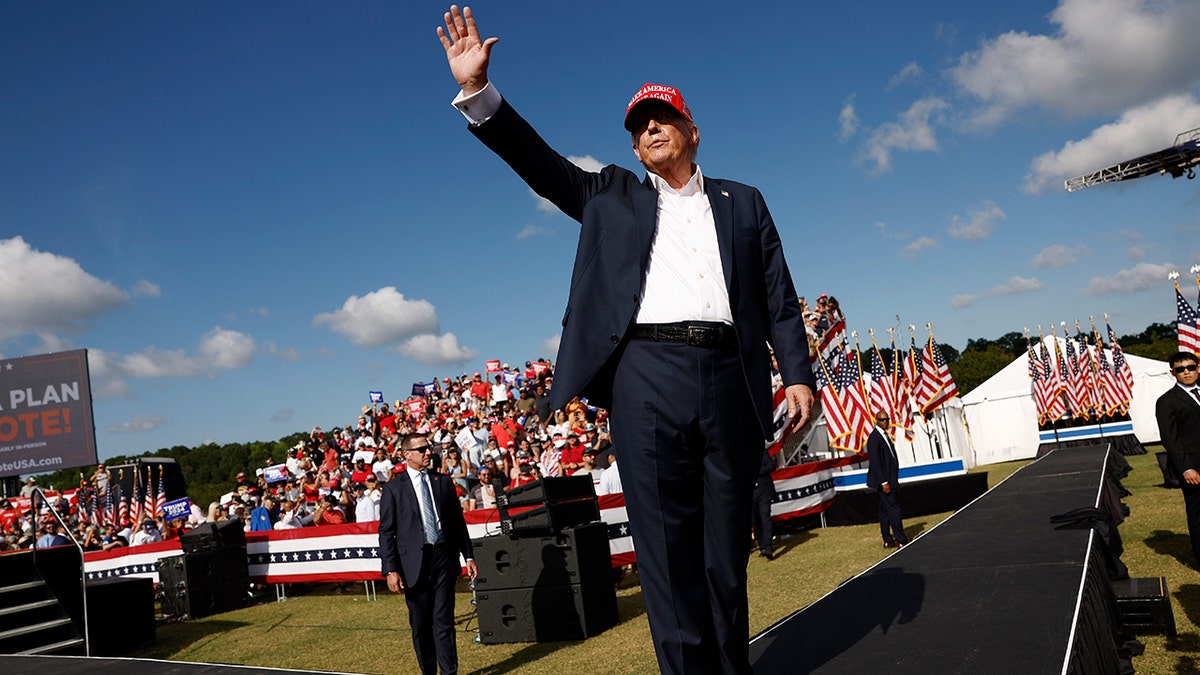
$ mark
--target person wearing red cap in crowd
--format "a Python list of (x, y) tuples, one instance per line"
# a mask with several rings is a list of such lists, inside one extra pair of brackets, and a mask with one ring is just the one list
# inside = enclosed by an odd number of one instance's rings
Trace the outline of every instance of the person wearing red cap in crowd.
[(778, 233), (760, 191), (748, 185), (703, 175), (695, 161), (700, 137), (692, 112), (677, 87), (649, 83), (638, 89), (625, 109), (624, 126), (645, 176), (609, 164), (597, 173), (582, 169), (552, 149), (500, 94), (487, 75), (496, 38), (482, 39), (470, 10), (452, 6), (437, 31), (460, 92), (453, 103), (468, 120), (470, 132), (501, 158), (537, 193), (581, 224), (550, 402), (557, 410), (577, 396), (611, 412), (614, 445), (621, 457), (624, 493), (658, 665), (664, 673), (750, 673), (746, 583), (751, 496), (763, 440), (774, 431), (770, 345), (779, 361), (791, 423), (796, 430), (808, 421), (815, 387), (797, 296)]

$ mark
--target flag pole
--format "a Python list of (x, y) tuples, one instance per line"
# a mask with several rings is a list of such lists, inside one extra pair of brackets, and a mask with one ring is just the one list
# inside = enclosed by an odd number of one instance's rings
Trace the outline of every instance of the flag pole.
[[(1055, 443), (1055, 447), (1058, 448), (1060, 441), (1058, 433), (1058, 428), (1059, 418), (1053, 418), (1048, 420), (1054, 435)], [(1050, 323), (1052, 335), (1056, 348), (1055, 354), (1057, 358), (1059, 353), (1056, 335), (1054, 331), (1054, 323)], [(1041, 324), (1038, 326), (1039, 338), (1039, 345), (1044, 347), (1044, 337)], [(1055, 399), (1065, 395), (1066, 391), (1060, 391), (1055, 393)], [(1054, 407), (1051, 407), (1048, 413), (1053, 411)], [(1064, 387), (1067, 385), (1064, 381)], [(1049, 364), (1044, 365), (1049, 366)]]

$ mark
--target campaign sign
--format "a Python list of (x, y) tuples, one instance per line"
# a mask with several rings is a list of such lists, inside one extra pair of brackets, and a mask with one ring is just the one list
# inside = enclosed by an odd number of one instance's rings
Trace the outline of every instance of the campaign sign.
[(92, 465), (98, 463), (86, 349), (43, 355), (0, 360), (0, 477), (4, 477)]
[(277, 465), (266, 467), (263, 471), (263, 477), (266, 483), (271, 484), (282, 482), (287, 480), (289, 476), (286, 468), (286, 464), (277, 464)]
[(417, 416), (423, 416), (425, 412), (425, 401), (419, 399), (415, 400), (411, 400), (406, 403), (410, 414)]
[(191, 506), (189, 497), (185, 497), (180, 499), (165, 503), (163, 506), (163, 518), (164, 522), (168, 522), (179, 519), (186, 518), (190, 515), (190, 510)]
[(486, 372), (490, 373), (501, 372), (501, 360), (487, 360), (485, 363), (486, 368)]
[(412, 396), (418, 396), (422, 397), (426, 395), (426, 384), (419, 382), (414, 382), (412, 386), (411, 393)]
[(384, 401), (383, 395), (381, 391), (369, 391), (369, 398), (371, 403), (380, 403)]
[(540, 375), (544, 373), (548, 370), (548, 365), (542, 362), (538, 361), (532, 363), (531, 367), (535, 374), (536, 375)]

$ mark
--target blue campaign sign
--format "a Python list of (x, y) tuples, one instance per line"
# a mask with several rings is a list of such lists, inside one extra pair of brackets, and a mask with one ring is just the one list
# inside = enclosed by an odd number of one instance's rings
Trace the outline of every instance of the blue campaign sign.
[(163, 516), (164, 522), (167, 522), (183, 518), (187, 518), (190, 514), (191, 503), (189, 498), (185, 497), (180, 499), (169, 502), (163, 505)]
[(369, 395), (371, 403), (380, 403), (384, 401), (383, 395), (381, 391), (369, 391)]
[(270, 484), (286, 481), (289, 477), (286, 468), (286, 464), (280, 464), (264, 468), (263, 476), (265, 481)]

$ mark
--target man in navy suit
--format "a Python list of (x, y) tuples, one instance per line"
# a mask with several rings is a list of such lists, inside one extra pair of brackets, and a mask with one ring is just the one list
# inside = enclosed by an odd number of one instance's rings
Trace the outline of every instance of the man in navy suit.
[(477, 573), (472, 546), (453, 482), (448, 476), (429, 470), (431, 449), (426, 437), (414, 434), (406, 437), (400, 445), (408, 467), (385, 484), (380, 504), (380, 518), (378, 527), (381, 568), (391, 593), (404, 592), (417, 660), (424, 675), (436, 675), (439, 665), (444, 675), (457, 672), (457, 652), (454, 631), (454, 597), (455, 583), (461, 572), (459, 554), (465, 559), (468, 576), (473, 580)]
[(1197, 355), (1182, 350), (1171, 357), (1168, 362), (1177, 383), (1161, 396), (1156, 403), (1156, 416), (1162, 442), (1168, 456), (1168, 464), (1178, 479), (1185, 502), (1185, 510), (1196, 567), (1200, 569), (1200, 389), (1197, 385), (1199, 379)]
[(629, 102), (624, 122), (635, 156), (648, 173), (644, 178), (612, 164), (597, 173), (584, 171), (551, 149), (488, 81), (488, 63), (496, 38), (482, 40), (470, 10), (452, 7), (438, 31), (452, 73), (462, 90), (454, 102), (470, 123), (470, 131), (515, 171), (533, 190), (582, 224), (549, 403), (558, 410), (577, 395), (611, 412), (612, 440), (621, 457), (621, 475), (645, 603), (660, 668), (664, 673), (749, 673), (746, 573), (752, 492), (765, 438), (774, 433), (770, 349), (778, 360), (793, 423), (797, 429), (809, 419), (814, 385), (800, 309), (777, 231), (761, 194), (749, 185), (704, 176), (695, 161), (700, 131), (677, 88), (647, 83)]
[(899, 466), (897, 454), (887, 431), (890, 419), (886, 412), (878, 412), (876, 416), (876, 425), (868, 439), (867, 445), (868, 463), (867, 486), (878, 491), (878, 513), (883, 541), (886, 548), (898, 548), (907, 544), (909, 540), (903, 530), (901, 512), (897, 499)]

